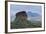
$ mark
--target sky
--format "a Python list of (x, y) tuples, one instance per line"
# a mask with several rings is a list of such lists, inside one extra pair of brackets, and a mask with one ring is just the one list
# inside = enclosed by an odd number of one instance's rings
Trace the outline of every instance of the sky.
[(40, 15), (42, 14), (41, 6), (31, 5), (19, 5), (11, 4), (10, 7), (10, 14), (12, 18), (11, 19), (12, 21), (15, 17), (16, 13), (22, 11), (26, 11), (28, 13), (29, 12), (36, 13)]

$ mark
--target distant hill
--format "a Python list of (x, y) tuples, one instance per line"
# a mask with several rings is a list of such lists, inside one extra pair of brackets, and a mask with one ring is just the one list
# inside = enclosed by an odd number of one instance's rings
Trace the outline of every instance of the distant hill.
[(35, 17), (40, 16), (40, 15), (36, 13), (28, 12), (27, 15), (33, 17)]
[(41, 21), (41, 15), (37, 13), (27, 12), (28, 18), (28, 20), (37, 21)]

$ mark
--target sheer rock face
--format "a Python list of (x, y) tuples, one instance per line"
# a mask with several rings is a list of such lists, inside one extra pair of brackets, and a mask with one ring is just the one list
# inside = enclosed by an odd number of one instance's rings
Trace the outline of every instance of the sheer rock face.
[(19, 12), (16, 14), (16, 18), (20, 17), (22, 20), (27, 19), (27, 15), (25, 11), (21, 11), (23, 12)]
[(18, 22), (22, 27), (26, 26), (27, 22), (27, 15), (25, 11), (21, 11), (23, 12), (18, 12), (16, 15), (16, 19)]

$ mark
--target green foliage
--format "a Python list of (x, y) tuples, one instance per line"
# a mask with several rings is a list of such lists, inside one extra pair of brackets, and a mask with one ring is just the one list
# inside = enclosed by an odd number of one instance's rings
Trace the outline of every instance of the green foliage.
[(37, 23), (32, 23), (31, 21), (23, 20), (19, 17), (15, 19), (11, 24), (11, 29), (13, 29), (17, 28), (15, 29), (20, 28), (30, 28), (41, 27), (41, 22)]

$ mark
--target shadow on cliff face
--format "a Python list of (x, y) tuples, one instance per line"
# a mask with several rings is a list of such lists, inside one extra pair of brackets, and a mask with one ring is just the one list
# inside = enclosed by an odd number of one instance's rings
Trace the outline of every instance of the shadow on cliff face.
[(30, 20), (29, 22), (27, 19), (27, 15), (25, 11), (21, 11), (21, 12), (16, 13), (16, 17), (14, 21), (12, 22), (11, 23), (11, 29), (15, 29), (18, 28), (16, 29), (21, 28), (31, 28), (36, 27), (40, 27), (42, 26), (33, 25)]
[(20, 12), (16, 13), (16, 18), (20, 18), (20, 20), (27, 20), (27, 15), (25, 11)]

